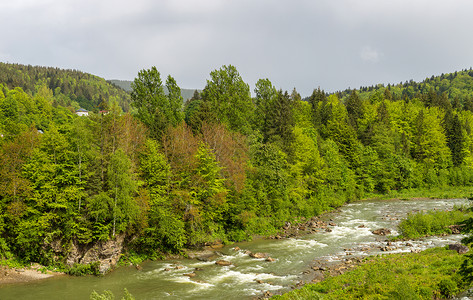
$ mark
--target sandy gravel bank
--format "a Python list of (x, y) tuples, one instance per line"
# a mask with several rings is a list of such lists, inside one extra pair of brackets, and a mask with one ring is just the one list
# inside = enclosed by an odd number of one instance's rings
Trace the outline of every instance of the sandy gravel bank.
[(15, 268), (11, 268), (4, 266), (0, 266), (0, 284), (27, 282), (37, 280), (48, 278), (55, 276), (64, 275), (64, 273), (47, 271), (44, 273), (40, 271), (35, 267), (29, 268), (20, 268), (22, 269)]

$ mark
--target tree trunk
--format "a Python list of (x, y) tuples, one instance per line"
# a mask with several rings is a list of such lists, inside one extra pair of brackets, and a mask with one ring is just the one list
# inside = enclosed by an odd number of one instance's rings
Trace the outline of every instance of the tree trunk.
[(118, 187), (116, 183), (115, 188), (115, 194), (113, 216), (113, 230), (112, 237), (115, 237), (116, 227), (116, 215), (117, 201)]

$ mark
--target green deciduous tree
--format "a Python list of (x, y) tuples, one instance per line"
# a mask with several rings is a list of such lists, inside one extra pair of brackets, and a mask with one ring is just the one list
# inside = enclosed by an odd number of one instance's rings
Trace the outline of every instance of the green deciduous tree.
[(438, 108), (430, 108), (432, 109), (421, 110), (418, 115), (413, 126), (414, 136), (411, 151), (413, 158), (420, 162), (422, 162), (438, 170), (448, 167), (449, 163), (451, 160), (451, 152), (447, 145), (447, 142), (444, 130), (441, 125), (441, 119), (439, 114), (440, 112)]
[(224, 66), (218, 70), (215, 70), (210, 73), (211, 79), (207, 80), (207, 84), (202, 93), (202, 97), (204, 101), (209, 103), (209, 107), (214, 113), (217, 122), (227, 124), (230, 130), (238, 131), (242, 133), (249, 133), (251, 130), (251, 125), (254, 113), (254, 109), (248, 84), (245, 83), (235, 67), (231, 65)]
[(113, 205), (111, 208), (113, 221), (112, 230), (112, 237), (115, 237), (117, 225), (119, 232), (122, 232), (135, 220), (137, 212), (137, 207), (133, 197), (137, 190), (136, 181), (133, 180), (133, 175), (130, 171), (130, 162), (123, 150), (119, 149), (111, 156), (107, 174), (108, 178), (108, 184), (110, 191), (110, 196), (113, 201)]
[(186, 237), (182, 217), (176, 213), (169, 196), (171, 184), (171, 169), (164, 154), (160, 152), (160, 148), (156, 141), (152, 140), (147, 140), (144, 151), (141, 154), (141, 161), (140, 168), (149, 196), (148, 205), (146, 213), (147, 223), (139, 240), (140, 246), (143, 252), (152, 253), (158, 249), (162, 251), (178, 251), (183, 247), (186, 242)]
[(175, 126), (183, 120), (182, 105), (182, 98), (180, 94), (180, 89), (177, 85), (175, 80), (170, 76), (167, 77), (166, 86), (170, 95), (166, 96), (159, 73), (155, 66), (150, 69), (140, 71), (132, 84), (133, 91), (131, 93), (132, 104), (137, 110), (138, 117), (150, 130), (150, 134), (155, 138), (161, 138), (166, 129), (169, 125)]
[(228, 192), (224, 184), (225, 179), (220, 174), (221, 168), (218, 163), (212, 150), (205, 144), (201, 143), (196, 154), (195, 181), (192, 186), (190, 194), (190, 201), (186, 209), (185, 219), (187, 220), (189, 238), (189, 242), (197, 244), (201, 244), (207, 239), (211, 239), (220, 236), (224, 233), (224, 217), (227, 212), (226, 196)]
[(298, 214), (305, 216), (309, 216), (317, 214), (328, 208), (322, 206), (318, 200), (318, 194), (323, 185), (326, 175), (325, 161), (321, 158), (316, 141), (316, 137), (315, 130), (306, 129), (305, 132), (302, 128), (294, 127), (294, 139), (292, 147), (294, 154), (294, 163), (289, 166), (291, 182), (289, 189), (289, 195)]

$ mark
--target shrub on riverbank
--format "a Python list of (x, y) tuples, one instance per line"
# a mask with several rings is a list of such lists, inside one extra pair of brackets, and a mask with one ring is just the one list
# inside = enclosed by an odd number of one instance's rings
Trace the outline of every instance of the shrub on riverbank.
[(473, 217), (473, 213), (471, 211), (458, 208), (452, 211), (435, 211), (412, 213), (399, 224), (400, 234), (399, 238), (403, 238), (412, 239), (426, 236), (448, 234), (452, 234), (451, 225), (460, 224), (467, 220), (469, 218)]
[[(94, 290), (91, 294), (89, 299), (92, 300), (114, 300), (115, 298), (115, 296), (111, 291), (107, 290), (100, 294)], [(135, 299), (131, 293), (130, 294), (126, 288), (124, 290), (124, 294), (122, 298), (119, 299), (123, 300), (135, 300)]]
[(84, 264), (75, 264), (67, 270), (66, 271), (67, 274), (75, 276), (96, 275), (98, 275), (97, 276), (101, 274), (99, 268), (101, 263), (97, 262), (92, 262), (94, 263)]
[(355, 269), (342, 275), (331, 277), (319, 283), (306, 285), (299, 289), (280, 296), (273, 297), (276, 299), (376, 299), (420, 299), (447, 298), (467, 288), (467, 284), (462, 279), (458, 271), (465, 257), (445, 248), (436, 248), (417, 253), (406, 253), (383, 256), (371, 257)]

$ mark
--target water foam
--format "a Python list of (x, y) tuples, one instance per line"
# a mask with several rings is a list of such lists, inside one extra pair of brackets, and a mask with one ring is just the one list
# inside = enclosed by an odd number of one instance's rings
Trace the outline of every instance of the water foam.
[(190, 264), (189, 263), (189, 267), (193, 267), (194, 268), (199, 267), (203, 267), (213, 265), (215, 264), (215, 261), (198, 261), (194, 262)]
[(262, 281), (266, 280), (286, 280), (293, 276), (287, 275), (289, 276), (278, 276), (273, 274), (265, 273), (245, 273), (235, 270), (226, 270), (213, 278), (211, 282), (222, 283), (229, 280), (234, 281), (240, 284), (255, 283), (257, 279)]
[(333, 227), (331, 232), (327, 234), (332, 235), (332, 239), (337, 240), (348, 238), (352, 239), (354, 238), (358, 238), (364, 236), (370, 235), (372, 234), (368, 228), (357, 228), (341, 226), (336, 226), (338, 227)]
[(250, 266), (242, 269), (242, 271), (249, 272), (254, 271), (258, 271), (263, 269), (265, 268), (261, 265), (257, 265), (253, 266)]
[(328, 245), (315, 240), (305, 239), (299, 239), (289, 238), (291, 239), (284, 240), (281, 244), (281, 246), (287, 247), (298, 248), (306, 248), (323, 247), (327, 247)]

